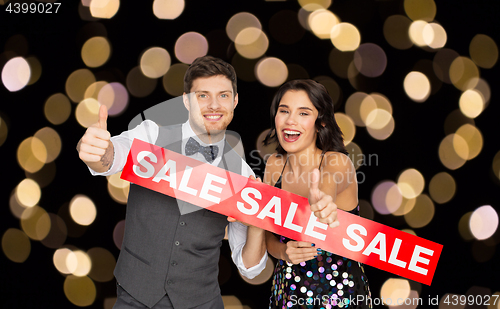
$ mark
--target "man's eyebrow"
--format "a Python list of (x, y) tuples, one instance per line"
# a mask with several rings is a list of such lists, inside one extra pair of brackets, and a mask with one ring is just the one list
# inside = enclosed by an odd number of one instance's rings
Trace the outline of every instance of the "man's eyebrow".
[[(196, 91), (193, 92), (197, 93), (210, 93), (210, 91), (206, 90), (200, 90)], [(232, 93), (232, 90), (223, 90), (218, 92), (219, 93), (223, 93), (228, 92)]]

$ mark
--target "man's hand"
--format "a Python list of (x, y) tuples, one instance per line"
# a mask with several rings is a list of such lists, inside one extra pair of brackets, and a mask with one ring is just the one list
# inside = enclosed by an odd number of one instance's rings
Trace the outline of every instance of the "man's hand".
[(310, 260), (314, 258), (319, 254), (321, 254), (321, 250), (314, 247), (312, 243), (308, 242), (298, 241), (288, 241), (286, 244), (285, 254), (283, 259), (288, 262), (292, 264), (298, 264)]
[(105, 105), (101, 105), (99, 111), (99, 118), (98, 122), (90, 126), (80, 140), (77, 146), (77, 150), (79, 154), (80, 159), (96, 172), (105, 172), (109, 169), (113, 161), (114, 150), (113, 145), (110, 141), (110, 134), (107, 130), (107, 121), (108, 113)]
[(318, 169), (315, 169), (312, 174), (312, 177), (310, 185), (309, 196), (308, 198), (311, 211), (313, 212), (320, 222), (327, 224), (332, 228), (336, 227), (340, 224), (337, 219), (337, 205), (333, 202), (333, 198), (329, 195), (326, 194), (319, 189), (320, 173)]

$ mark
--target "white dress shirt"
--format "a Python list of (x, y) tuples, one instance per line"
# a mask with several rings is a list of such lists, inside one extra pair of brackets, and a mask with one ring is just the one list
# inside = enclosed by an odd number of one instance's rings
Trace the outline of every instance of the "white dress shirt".
[[(98, 173), (89, 168), (92, 175), (99, 175), (106, 176), (114, 174), (121, 171), (124, 167), (134, 138), (153, 144), (155, 144), (159, 133), (159, 126), (154, 122), (150, 120), (146, 120), (132, 130), (122, 132), (120, 135), (111, 137), (111, 141), (114, 147), (114, 158), (111, 168), (106, 172)], [(247, 226), (239, 222), (229, 222), (228, 229), (228, 237), (229, 243), (232, 253), (232, 258), (239, 270), (241, 274), (250, 279), (258, 275), (265, 268), (268, 256), (266, 252), (258, 264), (250, 268), (246, 268), (243, 263), (242, 254), (242, 250), (246, 242), (247, 234)], [(185, 146), (190, 136), (203, 146), (209, 146), (200, 140), (193, 131), (188, 121), (182, 125), (182, 154), (185, 155)], [(215, 160), (210, 164), (217, 167), (220, 162), (224, 152), (225, 136), (222, 140), (211, 145), (219, 147), (219, 151)], [(255, 174), (245, 161), (242, 158), (241, 175), (245, 177), (255, 176)], [(196, 153), (190, 157), (206, 163), (208, 163), (201, 153)]]

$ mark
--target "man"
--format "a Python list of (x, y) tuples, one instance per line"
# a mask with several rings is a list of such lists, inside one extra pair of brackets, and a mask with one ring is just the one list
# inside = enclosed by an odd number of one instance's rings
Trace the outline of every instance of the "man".
[[(228, 221), (227, 217), (175, 199), (171, 197), (131, 184), (127, 207), (124, 241), (115, 270), (118, 298), (114, 308), (224, 308), (217, 279), (220, 248)], [(112, 138), (107, 130), (107, 109), (101, 105), (98, 123), (88, 128), (77, 147), (80, 157), (89, 167), (93, 175), (110, 175), (122, 170), (134, 137), (143, 140), (210, 164), (238, 173), (246, 177), (255, 176), (250, 168), (225, 141), (225, 131), (232, 119), (234, 110), (238, 103), (235, 72), (232, 66), (217, 58), (206, 56), (195, 60), (185, 73), (183, 102), (189, 113), (189, 120), (181, 125), (161, 127), (147, 119), (135, 128)], [(233, 260), (242, 274), (252, 279), (264, 269), (267, 259), (264, 230), (231, 220), (228, 229), (228, 236)]]

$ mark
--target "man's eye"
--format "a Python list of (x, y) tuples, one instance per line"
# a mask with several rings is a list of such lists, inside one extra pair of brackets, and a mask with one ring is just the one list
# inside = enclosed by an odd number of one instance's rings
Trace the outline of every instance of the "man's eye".
[(199, 97), (202, 98), (206, 98), (206, 95), (204, 94), (200, 94)]
[(221, 97), (226, 98), (229, 96), (226, 94), (222, 94)]

